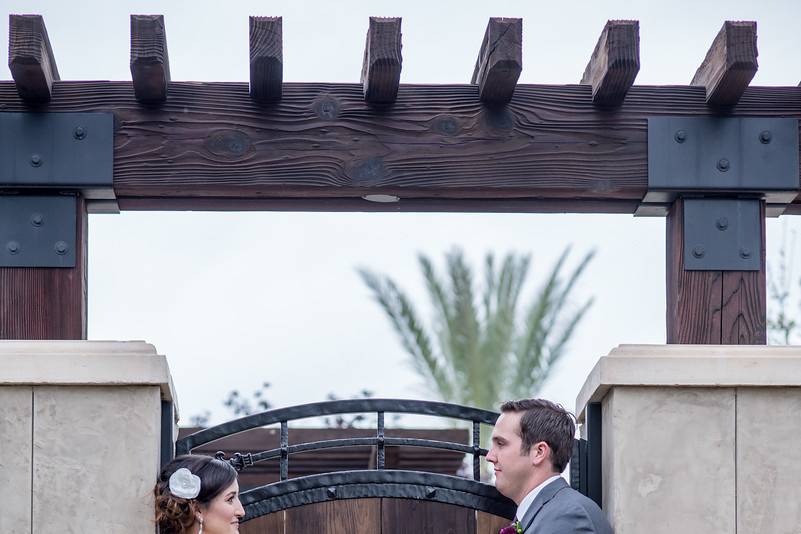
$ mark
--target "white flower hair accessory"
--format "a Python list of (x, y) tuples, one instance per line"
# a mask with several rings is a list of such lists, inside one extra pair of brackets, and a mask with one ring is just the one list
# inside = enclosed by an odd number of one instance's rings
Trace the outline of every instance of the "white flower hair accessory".
[(199, 495), (201, 487), (201, 481), (199, 477), (195, 475), (187, 468), (179, 468), (169, 477), (169, 489), (171, 494), (177, 497), (187, 499), (194, 499)]

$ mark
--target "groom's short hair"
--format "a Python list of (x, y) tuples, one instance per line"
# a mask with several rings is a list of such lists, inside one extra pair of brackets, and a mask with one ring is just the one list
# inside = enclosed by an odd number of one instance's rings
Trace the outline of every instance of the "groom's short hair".
[(544, 399), (523, 399), (502, 403), (501, 412), (513, 412), (522, 413), (520, 424), (520, 434), (522, 439), (521, 454), (528, 454), (535, 443), (542, 442), (547, 443), (551, 450), (551, 460), (554, 470), (560, 473), (564, 471), (571, 457), (575, 433), (574, 416), (560, 405)]

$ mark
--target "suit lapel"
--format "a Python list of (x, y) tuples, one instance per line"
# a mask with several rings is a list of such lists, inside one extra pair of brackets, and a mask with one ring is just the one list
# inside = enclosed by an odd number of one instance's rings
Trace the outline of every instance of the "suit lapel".
[(521, 526), (524, 532), (528, 529), (536, 516), (544, 505), (552, 499), (560, 491), (568, 486), (567, 482), (562, 477), (550, 483), (543, 488), (534, 500), (521, 521)]

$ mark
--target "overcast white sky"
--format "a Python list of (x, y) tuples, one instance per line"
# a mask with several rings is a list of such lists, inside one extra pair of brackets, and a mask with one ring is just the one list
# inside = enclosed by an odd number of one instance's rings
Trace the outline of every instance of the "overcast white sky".
[[(428, 398), (388, 323), (353, 270), (359, 265), (390, 274), (428, 309), (415, 255), (419, 250), (441, 261), (445, 251), (459, 245), (477, 265), (486, 251), (532, 253), (533, 262), (527, 296), (531, 294), (562, 249), (572, 243), (575, 258), (594, 247), (598, 252), (576, 294), (581, 299), (594, 294), (596, 302), (542, 394), (573, 408), (576, 395), (597, 358), (621, 343), (664, 343), (664, 220), (603, 215), (384, 214), (130, 212), (89, 217), (89, 339), (144, 339), (168, 356), (184, 418), (210, 408), (215, 423), (230, 418), (220, 403), (228, 390), (254, 391), (264, 380), (273, 383), (269, 399), (279, 406), (323, 400), (329, 391), (345, 397), (367, 387), (380, 396)], [(760, 68), (753, 85), (797, 85), (801, 79), (801, 4), (798, 0), (728, 1), (436, 1), (330, 1), (216, 2), (197, 0), (176, 2), (5, 0), (7, 12), (43, 14), (62, 80), (129, 80), (129, 14), (158, 13), (165, 15), (172, 80), (248, 81), (248, 15), (283, 15), (284, 81), (358, 82), (368, 16), (403, 16), (403, 83), (467, 83), (489, 16), (523, 17), (523, 70), (520, 83), (577, 83), (607, 19), (639, 19), (641, 39), (641, 69), (636, 84), (688, 84), (724, 20), (757, 20)], [(783, 223), (797, 229), (799, 219), (786, 217), (768, 224), (768, 248), (774, 252)], [(7, 58), (7, 41), (0, 38), (0, 54)], [(7, 18), (1, 17), (0, 32), (7, 32)], [(12, 79), (4, 67), (0, 79)]]

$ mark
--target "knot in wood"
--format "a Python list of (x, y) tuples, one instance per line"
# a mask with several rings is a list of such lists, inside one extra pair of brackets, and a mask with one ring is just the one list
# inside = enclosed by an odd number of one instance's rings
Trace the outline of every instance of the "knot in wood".
[(235, 130), (219, 130), (210, 134), (205, 143), (206, 149), (210, 152), (215, 155), (232, 159), (236, 159), (240, 158), (249, 152), (252, 146), (252, 142), (249, 136), (242, 132)]

